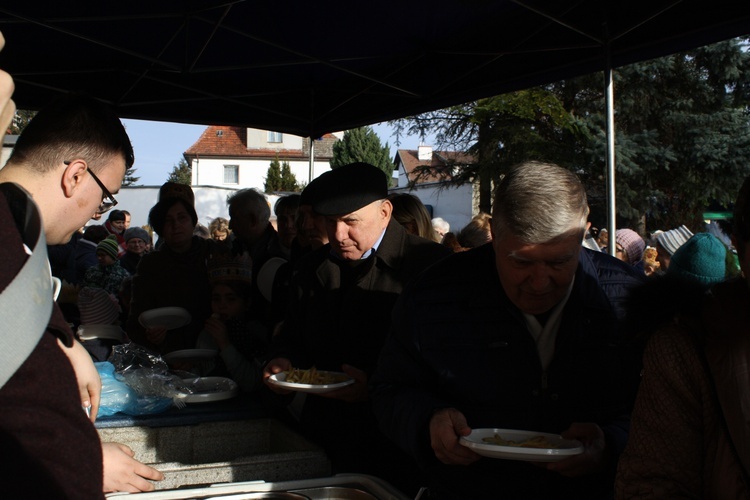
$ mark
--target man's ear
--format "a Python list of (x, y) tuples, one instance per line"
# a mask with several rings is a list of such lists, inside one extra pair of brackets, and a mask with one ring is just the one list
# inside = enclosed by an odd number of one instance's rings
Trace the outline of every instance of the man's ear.
[(63, 172), (61, 180), (63, 192), (66, 197), (70, 198), (75, 194), (76, 190), (80, 189), (87, 169), (87, 164), (84, 160), (76, 159), (67, 164)]
[(384, 199), (379, 208), (381, 214), (383, 219), (389, 220), (392, 213), (393, 207), (393, 206), (390, 200), (386, 199)]

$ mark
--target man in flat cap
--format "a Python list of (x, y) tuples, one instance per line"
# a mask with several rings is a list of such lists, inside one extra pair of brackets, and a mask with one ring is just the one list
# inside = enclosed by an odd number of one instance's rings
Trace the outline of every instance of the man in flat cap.
[(299, 419), (301, 432), (325, 448), (335, 473), (346, 472), (371, 474), (382, 478), (403, 489), (410, 489), (416, 476), (412, 461), (379, 433), (370, 407), (367, 385), (390, 325), (391, 310), (404, 285), (425, 268), (449, 254), (449, 250), (436, 243), (409, 234), (391, 217), (392, 205), (387, 199), (387, 178), (380, 169), (365, 163), (355, 163), (327, 172), (316, 179), (312, 208), (316, 214), (324, 216), (329, 243), (304, 257), (292, 282), (292, 291), (285, 321), (280, 331), (274, 338), (269, 361), (264, 371), (264, 378), (271, 389), (278, 393), (286, 392), (267, 382), (270, 376), (292, 368), (326, 370), (346, 373), (355, 380), (354, 384), (328, 393), (307, 395)]

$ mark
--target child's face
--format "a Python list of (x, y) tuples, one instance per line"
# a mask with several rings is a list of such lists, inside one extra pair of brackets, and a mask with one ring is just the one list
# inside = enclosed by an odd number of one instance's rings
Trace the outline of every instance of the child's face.
[(96, 256), (99, 263), (103, 266), (108, 266), (114, 264), (115, 260), (108, 254), (100, 251), (101, 252), (96, 252)]
[(246, 304), (245, 300), (227, 285), (218, 284), (213, 287), (211, 298), (212, 312), (219, 315), (222, 320), (238, 317), (244, 313)]

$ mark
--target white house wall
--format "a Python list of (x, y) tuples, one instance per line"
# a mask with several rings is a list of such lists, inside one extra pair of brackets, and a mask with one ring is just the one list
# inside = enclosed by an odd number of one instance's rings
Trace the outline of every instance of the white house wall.
[(433, 217), (441, 217), (449, 223), (451, 232), (456, 233), (468, 223), (474, 215), (473, 192), (472, 185), (468, 183), (460, 186), (440, 189), (441, 183), (431, 183), (427, 184), (418, 184), (414, 191), (407, 188), (392, 188), (389, 193), (409, 193), (415, 195), (426, 205), (431, 205), (433, 209)]
[[(159, 186), (149, 186), (147, 187), (123, 187), (116, 196), (118, 202), (117, 209), (126, 210), (131, 213), (131, 226), (142, 226), (148, 224), (148, 213), (158, 200)], [(195, 196), (195, 205), (199, 223), (206, 226), (216, 217), (229, 218), (227, 203), (227, 198), (237, 190), (210, 186), (192, 186)], [(274, 195), (265, 195), (268, 200), (273, 214), (273, 205), (280, 196)], [(106, 213), (103, 219), (97, 223), (104, 223), (106, 219)], [(98, 222), (91, 221), (92, 225)]]
[(302, 150), (303, 142), (303, 138), (302, 137), (290, 134), (282, 134), (282, 142), (278, 143), (272, 143), (268, 141), (269, 131), (250, 128), (247, 128), (247, 149), (271, 149), (275, 148), (293, 150)]
[[(272, 160), (266, 159), (227, 159), (199, 158), (192, 161), (192, 184), (202, 186), (214, 186), (234, 189), (243, 188), (253, 188), (263, 190), (268, 169)], [(291, 170), (300, 184), (309, 184), (309, 160), (300, 160), (298, 161), (289, 161)], [(224, 165), (239, 165), (239, 184), (224, 184)], [(314, 166), (313, 179), (325, 172), (330, 170), (329, 162), (325, 161), (319, 162), (315, 161)]]

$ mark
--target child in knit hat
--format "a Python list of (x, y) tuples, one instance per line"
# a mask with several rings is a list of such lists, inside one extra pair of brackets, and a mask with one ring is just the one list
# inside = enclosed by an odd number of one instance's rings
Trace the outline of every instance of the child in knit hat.
[(111, 234), (97, 245), (96, 253), (98, 264), (88, 269), (81, 284), (81, 287), (88, 287), (103, 288), (107, 293), (115, 295), (119, 292), (121, 281), (130, 274), (125, 269), (121, 267), (118, 258), (119, 245), (115, 236)]

